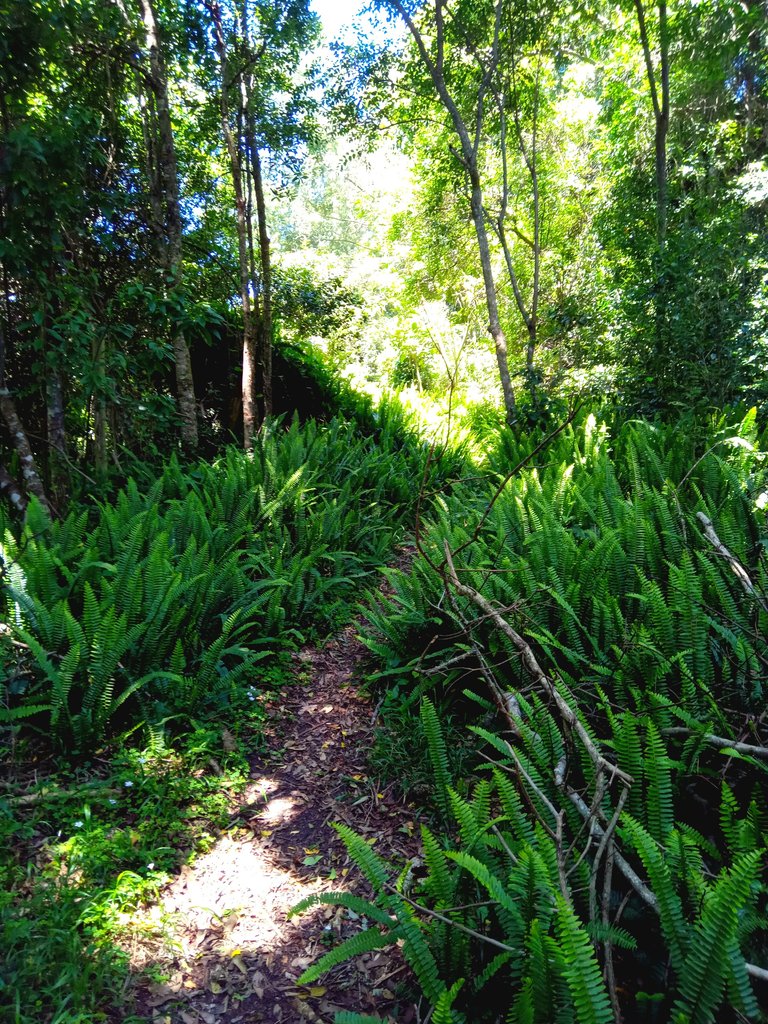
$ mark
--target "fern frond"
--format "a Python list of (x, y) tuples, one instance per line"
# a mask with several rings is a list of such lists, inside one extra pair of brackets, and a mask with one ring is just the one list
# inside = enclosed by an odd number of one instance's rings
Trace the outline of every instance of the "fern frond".
[(290, 909), (287, 915), (289, 919), (317, 905), (326, 905), (343, 906), (353, 911), (362, 917), (367, 917), (376, 922), (389, 927), (396, 924), (392, 916), (370, 901), (351, 893), (340, 891), (332, 892), (315, 893), (302, 900)]
[(723, 870), (706, 898), (704, 910), (691, 938), (690, 949), (683, 964), (679, 982), (679, 995), (673, 1011), (682, 1014), (693, 1024), (709, 1024), (721, 999), (729, 967), (733, 969), (732, 955), (738, 955), (734, 942), (738, 925), (739, 913), (748, 900), (750, 888), (765, 851), (757, 850), (739, 857), (730, 870)]
[(370, 928), (354, 935), (326, 954), (315, 964), (302, 973), (297, 980), (297, 984), (309, 984), (317, 980), (334, 967), (355, 957), (371, 951), (385, 947), (396, 942), (400, 934), (399, 930), (394, 930), (387, 933), (381, 933), (378, 929)]
[(613, 1024), (614, 1019), (609, 997), (587, 932), (568, 904), (558, 895), (558, 912), (556, 918), (556, 930), (559, 942), (564, 954), (564, 973), (570, 990), (578, 1024)]
[(386, 864), (372, 849), (368, 842), (343, 823), (335, 823), (333, 827), (344, 843), (351, 858), (360, 869), (370, 884), (379, 892), (384, 888), (389, 879), (390, 873)]
[(427, 744), (430, 760), (432, 764), (435, 787), (435, 793), (439, 808), (443, 816), (447, 819), (449, 811), (448, 789), (451, 784), (451, 779), (447, 751), (441, 726), (434, 706), (428, 697), (424, 697), (421, 704), (420, 716)]

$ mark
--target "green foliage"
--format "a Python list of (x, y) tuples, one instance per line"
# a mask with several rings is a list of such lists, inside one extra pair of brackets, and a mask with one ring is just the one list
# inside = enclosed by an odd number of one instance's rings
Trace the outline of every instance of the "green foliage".
[(311, 629), (331, 628), (348, 617), (350, 601), (367, 573), (383, 562), (415, 498), (411, 481), (420, 475), (425, 453), (404, 448), (396, 424), (382, 408), (376, 439), (359, 437), (353, 426), (337, 419), (325, 427), (276, 424), (260, 435), (251, 457), (230, 448), (214, 465), (199, 464), (185, 471), (173, 458), (162, 476), (144, 492), (132, 481), (110, 502), (50, 524), (40, 510), (32, 510), (24, 530), (18, 536), (7, 526), (2, 550), (6, 573), (4, 601), (10, 632), (3, 637), (8, 672), (0, 723), (26, 720), (58, 741), (84, 751), (91, 743), (139, 723), (220, 710), (244, 690), (246, 679), (259, 689), (278, 653)]
[[(419, 699), (436, 804), (447, 791), (452, 822), (441, 836), (422, 830), (426, 876), (415, 898), (428, 908), (513, 952), (507, 955), (438, 919), (416, 914), (445, 988), (469, 978), (489, 1009), (484, 1019), (465, 986), (456, 996), (455, 1011), (481, 1019), (540, 1022), (614, 1019), (597, 954), (605, 945), (634, 951), (616, 958), (620, 999), (628, 1014), (641, 1014), (644, 999), (661, 1003), (670, 1020), (714, 1021), (733, 1009), (754, 1016), (756, 1003), (745, 961), (763, 962), (765, 947), (765, 764), (709, 744), (711, 734), (732, 738), (762, 706), (765, 613), (704, 536), (696, 512), (705, 512), (731, 552), (741, 561), (761, 594), (766, 593), (765, 528), (759, 513), (765, 481), (766, 438), (757, 432), (755, 412), (679, 423), (624, 422), (585, 411), (535, 461), (507, 481), (490, 509), (486, 504), (509, 468), (522, 462), (540, 438), (504, 432), (488, 459), (489, 483), (485, 492), (459, 484), (422, 525), (423, 553), (409, 574), (390, 573), (392, 594), (376, 597), (369, 615), (369, 644), (384, 666), (377, 681), (397, 688), (399, 702)], [(468, 601), (447, 589), (441, 569), (446, 544), (455, 552), (461, 581), (483, 593), (527, 639), (567, 705), (605, 754), (633, 779), (616, 838), (625, 859), (653, 894), (654, 910), (628, 887), (614, 865), (604, 920), (587, 897), (591, 886), (603, 884), (602, 866), (593, 879), (582, 817), (565, 794), (590, 793), (595, 767), (521, 664), (517, 649)], [(440, 719), (465, 716), (484, 760), (495, 762), (490, 774), (459, 793), (449, 787)], [(516, 735), (496, 727), (486, 687), (489, 672), (516, 706)], [(616, 805), (616, 783), (599, 797), (602, 819), (608, 822)], [(734, 780), (722, 786), (720, 804), (712, 800), (712, 782), (727, 775)], [(619, 926), (612, 916), (625, 898), (628, 906)], [(564, 784), (556, 781), (560, 764), (568, 767)]]
[(448, 756), (445, 742), (435, 708), (431, 701), (426, 697), (422, 700), (421, 709), (421, 720), (433, 771), (438, 807), (447, 818), (449, 809), (448, 793), (450, 782)]
[[(108, 1014), (128, 1021), (122, 996), (131, 978), (127, 958), (117, 938), (138, 909), (157, 899), (161, 885), (193, 851), (206, 849), (215, 833), (230, 824), (232, 793), (243, 790), (249, 774), (245, 758), (222, 750), (221, 727), (200, 726), (176, 738), (174, 751), (165, 746), (159, 733), (145, 749), (125, 749), (99, 759), (98, 767), (49, 777), (32, 802), (20, 805), (4, 792), (0, 796), (0, 929), (3, 968), (0, 986), (0, 1019), (26, 1024), (54, 1021), (69, 1024), (90, 1024)], [(211, 759), (215, 757), (219, 773), (211, 773)]]

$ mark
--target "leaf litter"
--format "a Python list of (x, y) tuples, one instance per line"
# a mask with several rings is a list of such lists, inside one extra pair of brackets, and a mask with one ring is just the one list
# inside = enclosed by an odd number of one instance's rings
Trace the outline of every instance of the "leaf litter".
[[(349, 858), (331, 823), (342, 822), (370, 840), (384, 858), (399, 861), (417, 856), (420, 847), (414, 809), (395, 799), (391, 787), (382, 790), (368, 774), (367, 753), (373, 742), (375, 714), (359, 680), (367, 653), (353, 623), (325, 644), (304, 648), (295, 658), (295, 681), (269, 706), (265, 730), (268, 752), (251, 760), (251, 780), (232, 812), (231, 825), (209, 850), (179, 872), (165, 887), (156, 906), (139, 913), (149, 920), (135, 930), (130, 951), (133, 968), (154, 981), (141, 981), (134, 996), (136, 1012), (157, 1024), (251, 1024), (258, 1022), (332, 1022), (339, 1009), (378, 1014), (383, 1020), (415, 1021), (417, 1011), (401, 994), (409, 973), (397, 946), (375, 951), (333, 969), (318, 985), (298, 986), (295, 979), (331, 947), (366, 926), (357, 914), (341, 907), (322, 906), (289, 921), (287, 914), (296, 903), (315, 892), (343, 890), (369, 895), (366, 883)], [(403, 548), (398, 561), (408, 566), (413, 551)]]

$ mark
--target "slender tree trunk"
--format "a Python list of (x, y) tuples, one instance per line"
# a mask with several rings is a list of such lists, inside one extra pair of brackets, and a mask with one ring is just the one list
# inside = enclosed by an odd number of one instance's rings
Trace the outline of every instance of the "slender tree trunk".
[(272, 279), (270, 241), (268, 231), (262, 172), (259, 152), (254, 145), (251, 155), (251, 165), (254, 177), (254, 185), (257, 208), (261, 273), (261, 314), (259, 328), (259, 358), (261, 366), (263, 397), (263, 412), (265, 418), (271, 416), (273, 411), (272, 360)]
[(642, 0), (634, 0), (655, 122), (655, 167), (657, 240), (659, 251), (663, 249), (666, 237), (668, 213), (667, 139), (670, 119), (670, 68), (667, 5), (666, 0), (658, 0), (659, 40), (659, 69), (655, 68), (652, 53), (645, 8)]
[(59, 508), (63, 508), (66, 502), (69, 482), (66, 461), (66, 444), (64, 394), (61, 373), (55, 368), (49, 371), (47, 383), (47, 427), (51, 489), (53, 498)]
[[(19, 458), (25, 487), (28, 493), (35, 496), (50, 515), (53, 515), (53, 510), (37, 467), (29, 440), (16, 408), (13, 398), (6, 384), (5, 373), (5, 334), (0, 320), (0, 414), (5, 422), (14, 444)], [(5, 489), (10, 496), (9, 484)]]
[(666, 246), (668, 222), (668, 172), (667, 143), (670, 120), (670, 63), (667, 0), (658, 0), (659, 67), (655, 68), (651, 48), (645, 8), (642, 0), (634, 0), (655, 120), (654, 142), (656, 206), (656, 237), (655, 330), (657, 351), (660, 356), (666, 347), (668, 315), (668, 289), (664, 269), (664, 257)]
[[(166, 240), (164, 269), (166, 277), (165, 288), (177, 293), (182, 283), (182, 225), (179, 198), (177, 162), (170, 111), (166, 70), (161, 48), (158, 22), (152, 0), (139, 0), (150, 63), (150, 77), (155, 104), (158, 132), (157, 164), (165, 205), (164, 227)], [(175, 360), (177, 392), (180, 412), (182, 441), (186, 449), (192, 452), (198, 445), (197, 409), (189, 348), (182, 328), (176, 324), (172, 334), (172, 342)]]
[(659, 249), (662, 253), (666, 242), (668, 215), (668, 174), (667, 145), (670, 117), (670, 73), (668, 25), (666, 0), (658, 0), (661, 95), (660, 108), (656, 117), (655, 142), (655, 154), (657, 205), (657, 240)]
[(516, 402), (508, 365), (507, 339), (500, 323), (497, 292), (492, 267), (490, 249), (486, 226), (482, 191), (476, 166), (470, 169), (472, 184), (471, 209), (478, 245), (483, 276), (487, 310), (489, 317), (488, 329), (495, 344), (496, 355), (507, 418), (511, 423), (514, 419), (516, 410)]
[(33, 453), (26, 432), (18, 415), (14, 401), (7, 387), (3, 386), (0, 389), (0, 411), (12, 438), (19, 457), (24, 483), (27, 491), (36, 497), (49, 514), (53, 515), (53, 510), (37, 468)]
[(243, 350), (242, 391), (244, 446), (248, 451), (252, 446), (258, 424), (255, 397), (256, 359), (256, 324), (251, 296), (251, 278), (249, 262), (248, 231), (242, 169), (239, 147), (231, 129), (229, 107), (227, 95), (228, 73), (228, 55), (220, 9), (216, 3), (206, 6), (212, 16), (221, 73), (220, 107), (222, 131), (228, 152), (236, 206), (236, 217), (242, 306), (243, 310)]
[[(399, 15), (410, 31), (424, 66), (429, 74), (438, 97), (450, 117), (461, 147), (459, 152), (451, 149), (466, 169), (471, 185), (471, 213), (478, 243), (489, 320), (488, 329), (494, 342), (507, 419), (512, 424), (516, 415), (516, 403), (508, 365), (508, 349), (506, 336), (500, 323), (497, 290), (493, 272), (485, 218), (483, 196), (477, 160), (480, 132), (484, 114), (484, 102), (489, 81), (485, 75), (477, 97), (476, 124), (473, 129), (474, 143), (462, 114), (448, 88), (444, 74), (444, 16), (445, 0), (434, 0), (434, 19), (437, 53), (433, 60), (406, 4), (399, 0), (385, 0), (386, 6)], [(496, 0), (493, 62), (495, 67), (498, 61), (498, 44), (501, 13), (501, 0)]]

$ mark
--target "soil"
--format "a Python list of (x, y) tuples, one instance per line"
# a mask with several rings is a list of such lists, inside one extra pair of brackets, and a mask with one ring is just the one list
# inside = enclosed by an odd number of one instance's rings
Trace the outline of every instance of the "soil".
[[(268, 753), (252, 760), (251, 780), (232, 816), (230, 829), (220, 836), (210, 851), (187, 866), (163, 890), (160, 901), (137, 924), (130, 953), (135, 970), (161, 980), (138, 984), (135, 1012), (159, 1024), (255, 1024), (259, 1022), (333, 1022), (335, 1013), (345, 1009), (407, 1024), (421, 1019), (417, 1007), (408, 1000), (409, 972), (397, 946), (370, 953), (338, 967), (312, 986), (297, 985), (299, 975), (332, 947), (367, 924), (345, 908), (322, 906), (289, 920), (287, 911), (311, 892), (342, 890), (368, 895), (367, 887), (331, 824), (341, 821), (372, 842), (377, 853), (399, 866), (420, 852), (415, 810), (396, 798), (393, 785), (383, 789), (368, 775), (367, 753), (374, 739), (376, 713), (360, 679), (367, 651), (357, 634), (360, 623), (353, 623), (329, 642), (302, 650), (295, 658), (295, 680), (270, 707), (266, 731)], [(400, 567), (408, 566), (413, 552), (404, 548), (397, 557)]]

